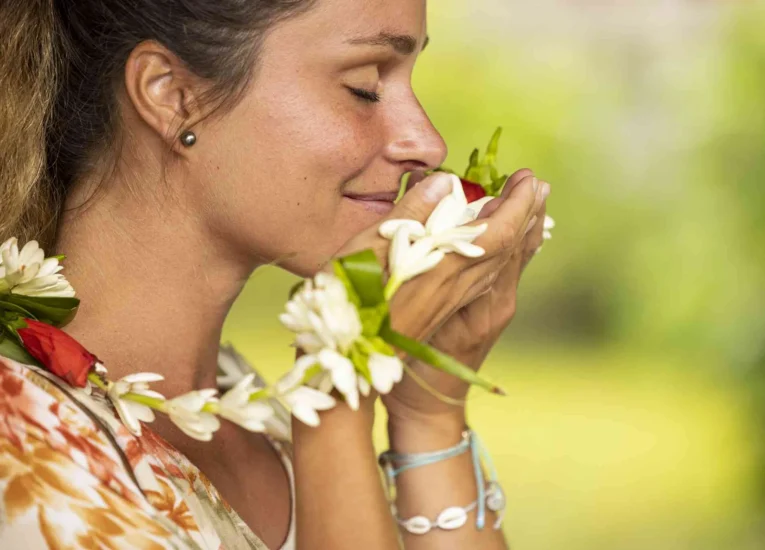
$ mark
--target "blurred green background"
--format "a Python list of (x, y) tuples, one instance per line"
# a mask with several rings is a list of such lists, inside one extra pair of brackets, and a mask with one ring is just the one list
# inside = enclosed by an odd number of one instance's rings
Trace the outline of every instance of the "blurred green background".
[[(507, 171), (528, 166), (554, 185), (548, 208), (558, 223), (554, 238), (526, 272), (519, 297), (519, 313), (484, 370), (511, 393), (503, 399), (474, 392), (470, 406), (470, 418), (493, 455), (510, 499), (506, 531), (514, 549), (532, 550), (565, 549), (765, 549), (765, 448), (762, 434), (765, 406), (765, 187), (765, 3), (680, 1), (565, 2), (561, 0), (438, 0), (430, 4), (429, 32), (432, 42), (419, 61), (414, 89), (451, 147), (447, 165), (462, 170), (473, 147), (485, 144), (497, 124), (505, 127), (499, 164)], [(292, 356), (288, 335), (275, 320), (294, 279), (275, 269), (257, 271), (229, 319), (224, 336), (272, 378), (287, 369)]]

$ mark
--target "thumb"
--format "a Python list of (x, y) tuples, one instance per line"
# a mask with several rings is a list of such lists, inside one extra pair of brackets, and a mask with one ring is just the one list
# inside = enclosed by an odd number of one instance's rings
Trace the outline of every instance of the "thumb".
[(391, 219), (412, 219), (424, 223), (440, 201), (452, 191), (453, 177), (447, 173), (437, 172), (418, 183), (403, 196), (386, 218)]

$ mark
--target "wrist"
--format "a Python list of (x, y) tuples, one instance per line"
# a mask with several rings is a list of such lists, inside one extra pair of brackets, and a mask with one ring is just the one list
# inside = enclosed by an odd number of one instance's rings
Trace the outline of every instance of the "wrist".
[(321, 437), (331, 432), (350, 434), (351, 433), (368, 436), (370, 441), (375, 419), (374, 399), (362, 397), (360, 401), (360, 406), (358, 410), (352, 410), (342, 399), (339, 395), (335, 395), (338, 404), (333, 408), (319, 413), (320, 423), (316, 428), (305, 424), (294, 416), (292, 418), (292, 429), (293, 437), (314, 436)]
[(429, 452), (453, 446), (461, 440), (463, 431), (467, 428), (467, 424), (464, 407), (449, 412), (435, 415), (429, 415), (415, 414), (403, 416), (389, 416), (387, 424), (390, 448), (396, 452), (409, 453)]

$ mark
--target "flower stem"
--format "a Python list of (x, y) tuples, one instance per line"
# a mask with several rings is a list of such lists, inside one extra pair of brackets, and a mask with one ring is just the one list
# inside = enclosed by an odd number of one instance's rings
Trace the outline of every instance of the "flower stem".
[(429, 384), (404, 362), (403, 365), (406, 372), (418, 385), (437, 399), (442, 402), (449, 405), (460, 407), (466, 406), (467, 399), (458, 399), (452, 398), (435, 389), (434, 387)]
[(387, 283), (384, 289), (384, 297), (386, 301), (390, 301), (395, 294), (400, 288), (404, 281), (397, 277), (392, 276)]
[(89, 372), (87, 379), (94, 385), (105, 392), (108, 391), (108, 386), (101, 377), (101, 376), (94, 372)]
[(141, 404), (161, 412), (165, 412), (166, 407), (165, 406), (166, 401), (140, 394), (128, 392), (120, 396), (120, 399)]
[(261, 400), (267, 399), (271, 393), (269, 388), (263, 388), (251, 394), (249, 398), (249, 402), (255, 402)]
[(412, 339), (391, 329), (389, 325), (384, 325), (380, 332), (380, 337), (389, 344), (405, 352), (410, 356), (426, 363), (437, 369), (456, 377), (467, 383), (484, 388), (491, 393), (503, 396), (507, 394), (499, 387), (483, 379), (473, 370), (448, 355), (443, 353), (436, 349)]
[(216, 415), (220, 413), (220, 408), (218, 403), (216, 402), (211, 402), (213, 403), (208, 402), (202, 407), (201, 411), (204, 412)]

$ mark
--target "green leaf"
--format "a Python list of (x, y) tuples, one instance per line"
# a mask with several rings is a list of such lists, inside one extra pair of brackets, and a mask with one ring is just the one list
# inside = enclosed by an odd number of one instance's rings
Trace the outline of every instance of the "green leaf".
[(478, 171), (479, 169), (479, 151), (476, 147), (472, 152), (470, 157), (468, 166), (464, 174), (464, 179), (477, 183), (479, 183), (479, 177), (480, 175)]
[(509, 174), (504, 174), (494, 179), (491, 187), (491, 191), (489, 194), (493, 196), (500, 196), (509, 178)]
[(0, 356), (2, 356), (23, 364), (39, 365), (37, 361), (29, 355), (23, 347), (10, 338), (5, 338), (0, 341)]
[(348, 298), (357, 308), (361, 308), (361, 299), (341, 262), (338, 260), (333, 261), (334, 274), (339, 278), (345, 287), (347, 292)]
[(362, 324), (362, 334), (366, 336), (374, 336), (378, 335), (383, 322), (388, 315), (389, 311), (388, 303), (384, 301), (375, 307), (369, 308), (362, 308), (359, 310), (359, 314)]
[(342, 258), (338, 260), (344, 269), (347, 277), (359, 297), (361, 307), (375, 307), (384, 301), (383, 269), (372, 249), (368, 249)]
[(502, 133), (502, 127), (498, 127), (495, 131), (489, 143), (484, 161), (488, 166), (494, 166), (496, 163), (500, 138)]
[(56, 297), (33, 297), (14, 294), (10, 294), (5, 297), (4, 301), (20, 307), (32, 314), (35, 319), (52, 324), (54, 326), (59, 328), (64, 326), (73, 319), (79, 306), (80, 300), (76, 298)]
[(495, 385), (483, 379), (473, 370), (451, 357), (439, 351), (395, 331), (390, 327), (389, 323), (384, 323), (379, 336), (389, 344), (405, 352), (414, 358), (424, 362), (437, 369), (456, 377), (469, 384), (476, 385), (496, 394), (505, 395), (505, 392)]
[(289, 293), (289, 299), (291, 300), (294, 296), (296, 294), (301, 290), (305, 283), (305, 281), (299, 281), (299, 282), (292, 286)]
[[(379, 336), (375, 336), (367, 339), (367, 340), (376, 352), (385, 355), (392, 356), (396, 355), (394, 348), (386, 342)], [(388, 321), (386, 318), (386, 322)]]
[(485, 154), (481, 158), (478, 149), (474, 150), (471, 155), (468, 167), (465, 173), (465, 179), (478, 184), (482, 186), (488, 195), (497, 196), (501, 193), (502, 188), (507, 178), (506, 176), (501, 176), (496, 164), (500, 139), (502, 132), (502, 128), (498, 127), (495, 131), (490, 141)]
[(355, 344), (350, 351), (350, 358), (356, 369), (367, 381), (371, 383), (371, 373), (368, 366), (369, 356)]
[(29, 311), (22, 307), (4, 300), (0, 297), (0, 311), (8, 311), (16, 313), (28, 318), (36, 319), (34, 315)]

